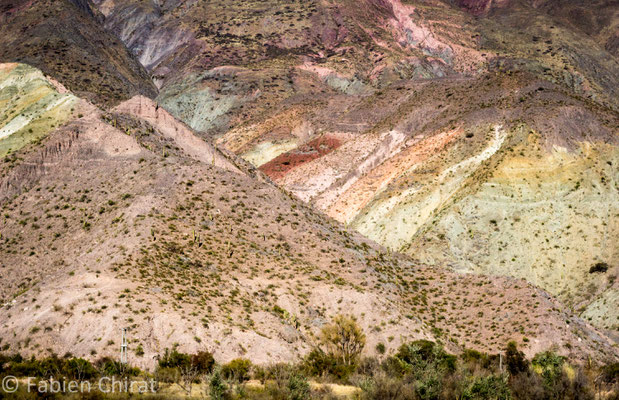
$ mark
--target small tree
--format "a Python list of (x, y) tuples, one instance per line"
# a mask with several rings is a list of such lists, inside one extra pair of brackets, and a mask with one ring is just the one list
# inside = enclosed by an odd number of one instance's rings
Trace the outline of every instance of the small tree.
[(310, 398), (310, 386), (307, 380), (307, 378), (300, 374), (294, 372), (289, 378), (287, 386), (288, 392), (288, 400), (304, 400)]
[(164, 355), (159, 361), (158, 375), (166, 381), (172, 380), (177, 382), (182, 389), (191, 394), (192, 385), (198, 376), (210, 373), (215, 362), (212, 354), (205, 351), (198, 352), (197, 354), (191, 355), (179, 352), (175, 348), (170, 352), (167, 348)]
[(97, 369), (101, 375), (110, 377), (113, 376), (118, 376), (122, 374), (123, 370), (123, 366), (120, 362), (115, 360), (110, 357), (103, 357), (96, 361), (95, 365)]
[(175, 346), (171, 352), (166, 347), (163, 357), (160, 358), (157, 365), (161, 368), (174, 368), (181, 367), (187, 365), (191, 363), (191, 358), (188, 354), (180, 353)]
[(201, 351), (191, 357), (191, 362), (197, 369), (199, 374), (208, 374), (212, 371), (215, 361), (212, 353), (205, 351)]
[(508, 372), (512, 375), (516, 375), (520, 373), (528, 371), (528, 363), (525, 357), (523, 352), (518, 350), (515, 341), (510, 341), (507, 346), (506, 353), (506, 364)]
[(92, 378), (95, 376), (97, 371), (95, 369), (89, 361), (82, 358), (72, 358), (67, 360), (65, 364), (65, 370), (70, 377), (78, 381), (87, 380)]
[[(59, 377), (62, 375), (63, 365), (63, 361), (54, 354), (52, 356), (42, 360), (40, 363), (40, 368), (39, 368), (41, 372), (43, 377), (51, 377), (49, 376)], [(2, 360), (0, 360), (0, 364), (4, 364)], [(0, 365), (0, 373), (2, 372), (2, 368)]]
[(211, 376), (209, 384), (209, 397), (213, 400), (222, 400), (227, 392), (227, 387), (222, 377), (221, 372), (219, 368), (216, 368)]
[(249, 380), (249, 374), (251, 366), (251, 363), (248, 359), (239, 358), (230, 361), (230, 362), (224, 365), (221, 372), (225, 379), (234, 380), (240, 383)]
[(354, 364), (364, 347), (366, 342), (366, 337), (354, 318), (342, 315), (338, 315), (333, 318), (333, 323), (324, 327), (321, 332), (320, 338), (321, 344), (325, 346), (328, 352), (337, 356), (345, 365), (349, 366)]
[(563, 367), (565, 360), (565, 358), (551, 351), (548, 351), (539, 353), (533, 358), (531, 363), (534, 368), (542, 377), (547, 387), (551, 387), (561, 376), (563, 372)]
[(215, 363), (213, 355), (209, 352), (201, 351), (189, 357), (190, 361), (186, 362), (179, 366), (181, 378), (179, 384), (190, 396), (191, 394), (192, 386), (194, 381), (201, 375), (207, 374), (211, 372)]

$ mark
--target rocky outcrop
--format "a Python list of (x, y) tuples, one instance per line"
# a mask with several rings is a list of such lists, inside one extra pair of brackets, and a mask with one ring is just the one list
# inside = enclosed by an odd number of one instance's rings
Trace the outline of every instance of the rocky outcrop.
[(114, 112), (129, 114), (133, 116), (148, 122), (164, 136), (172, 139), (175, 144), (186, 154), (191, 157), (204, 163), (213, 165), (223, 169), (240, 172), (223, 154), (213, 146), (197, 136), (185, 125), (176, 119), (152, 100), (141, 96), (137, 96), (127, 101), (122, 103), (113, 109)]
[(505, 7), (509, 4), (510, 0), (455, 0), (456, 4), (474, 15), (482, 15), (488, 13), (492, 9), (496, 7)]

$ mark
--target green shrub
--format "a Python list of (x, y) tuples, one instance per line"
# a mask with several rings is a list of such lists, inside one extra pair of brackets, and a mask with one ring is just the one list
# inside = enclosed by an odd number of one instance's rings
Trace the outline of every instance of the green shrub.
[(363, 381), (359, 385), (363, 392), (363, 399), (370, 400), (383, 400), (387, 399), (394, 400), (400, 400), (415, 399), (416, 397), (415, 390), (412, 383), (405, 380), (390, 376), (384, 373), (379, 373), (371, 379), (367, 379)]
[[(43, 377), (46, 371), (42, 371), (40, 367), (40, 362), (35, 360), (34, 355), (31, 359), (27, 360), (22, 359), (20, 355), (15, 355), (11, 360), (10, 366), (8, 372), (12, 375), (20, 377), (26, 376), (39, 377)], [(60, 369), (62, 372), (62, 365)]]
[(224, 399), (227, 393), (227, 387), (223, 380), (222, 375), (220, 369), (215, 369), (213, 373), (209, 382), (209, 391), (210, 399), (215, 400), (220, 400)]
[(178, 352), (175, 348), (171, 352), (166, 348), (163, 356), (159, 359), (158, 364), (159, 368), (180, 368), (189, 366), (191, 363), (191, 359), (190, 355)]
[(453, 355), (446, 353), (442, 347), (431, 341), (425, 340), (419, 340), (406, 344), (402, 344), (399, 348), (395, 356), (398, 359), (412, 366), (423, 366), (433, 364), (444, 369), (449, 372), (455, 371), (456, 367), (457, 357)]
[(461, 355), (460, 356), (461, 359), (465, 362), (478, 362), (487, 356), (487, 355), (475, 350), (469, 349), (465, 349)]
[(309, 398), (310, 394), (310, 386), (308, 382), (306, 377), (297, 373), (290, 375), (287, 386), (288, 392), (288, 400), (304, 400)]
[(53, 377), (57, 379), (67, 378), (75, 380), (89, 380), (101, 376), (117, 376), (121, 375), (136, 376), (142, 372), (139, 368), (122, 365), (118, 362), (108, 357), (101, 358), (93, 364), (86, 359), (74, 357), (67, 353), (62, 359), (55, 355), (38, 360), (33, 357), (26, 360), (19, 355), (7, 356), (0, 354), (0, 364), (1, 372), (13, 375), (19, 377), (29, 377), (46, 378)]
[(223, 366), (221, 372), (225, 379), (234, 380), (238, 382), (243, 382), (249, 380), (250, 377), (249, 374), (251, 366), (251, 363), (248, 359), (239, 358), (231, 361)]
[(447, 376), (453, 373), (456, 369), (457, 358), (445, 352), (441, 346), (427, 340), (419, 340), (406, 344), (402, 344), (394, 357), (389, 357), (384, 364), (386, 371), (390, 374), (396, 376), (400, 376), (404, 379), (411, 379), (414, 383), (414, 390), (418, 398), (423, 399), (437, 399), (440, 395), (443, 383)]
[(155, 374), (157, 380), (161, 382), (168, 383), (173, 383), (177, 382), (180, 378), (180, 373), (177, 367), (158, 367)]
[(95, 362), (95, 366), (101, 375), (106, 376), (117, 376), (121, 375), (124, 369), (126, 369), (121, 363), (108, 357), (103, 357)]
[(604, 366), (601, 371), (601, 375), (602, 381), (608, 384), (615, 383), (619, 382), (619, 362), (614, 362), (616, 363), (611, 363)]
[(6, 371), (8, 368), (10, 360), (10, 357), (3, 354), (0, 354), (0, 375), (4, 375)]
[(539, 375), (532, 371), (526, 371), (512, 376), (510, 380), (510, 388), (515, 399), (522, 400), (537, 400), (545, 398), (545, 391), (542, 379)]
[(276, 385), (281, 388), (285, 386), (291, 375), (295, 372), (295, 368), (293, 365), (285, 363), (277, 363), (268, 366), (264, 368), (255, 366), (253, 370), (253, 375), (255, 379), (259, 379), (264, 384), (267, 380), (271, 380), (275, 381)]
[(65, 369), (66, 363), (65, 365), (66, 360), (63, 360), (54, 355), (46, 358), (39, 361), (39, 368), (40, 375), (38, 376), (46, 377), (58, 375), (66, 375), (67, 373)]
[(80, 358), (72, 358), (66, 361), (64, 370), (69, 377), (76, 380), (89, 380), (97, 376), (97, 372), (93, 365), (87, 360)]
[(429, 370), (424, 371), (424, 376), (423, 376), (416, 380), (414, 384), (415, 392), (420, 399), (425, 400), (430, 400), (439, 399), (442, 389), (442, 383), (443, 375), (440, 371), (427, 369)]
[(491, 375), (484, 377), (476, 377), (470, 385), (464, 392), (461, 397), (462, 399), (473, 400), (507, 400), (511, 399), (511, 392), (506, 377), (499, 375)]
[(459, 357), (462, 361), (463, 365), (471, 370), (477, 369), (492, 370), (498, 370), (500, 363), (500, 356), (497, 354), (491, 355), (474, 350), (469, 349), (465, 349)]
[(202, 374), (206, 374), (211, 373), (215, 364), (215, 361), (212, 353), (204, 351), (201, 351), (191, 356), (191, 365), (196, 368), (198, 373)]
[(320, 349), (317, 348), (312, 350), (305, 358), (303, 364), (305, 370), (309, 375), (314, 376), (322, 377), (326, 375), (331, 373), (335, 368), (337, 364), (337, 359), (332, 355), (326, 353)]
[(348, 366), (353, 366), (356, 362), (364, 347), (366, 342), (366, 337), (364, 333), (357, 323), (355, 317), (338, 315), (333, 318), (333, 323), (323, 327), (320, 334), (320, 339), (321, 345), (325, 347), (327, 352), (334, 355), (339, 358), (342, 363)]
[(535, 371), (541, 374), (545, 384), (548, 387), (553, 387), (563, 372), (564, 357), (562, 357), (551, 351), (546, 352), (538, 353), (533, 359), (531, 363), (533, 366)]
[(312, 376), (324, 377), (330, 375), (340, 380), (344, 380), (350, 376), (355, 371), (356, 367), (355, 365), (345, 365), (340, 358), (331, 353), (326, 353), (320, 349), (314, 349), (306, 356), (303, 362), (303, 368), (306, 372), (308, 374)]

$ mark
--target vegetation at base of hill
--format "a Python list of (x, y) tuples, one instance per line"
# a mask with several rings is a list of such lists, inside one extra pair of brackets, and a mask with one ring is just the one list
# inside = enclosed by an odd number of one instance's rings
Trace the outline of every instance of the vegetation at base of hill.
[[(532, 399), (619, 399), (619, 362), (600, 367), (592, 364), (577, 366), (552, 351), (544, 351), (528, 361), (513, 341), (508, 343), (503, 356), (468, 350), (459, 355), (448, 354), (440, 344), (425, 340), (419, 340), (401, 345), (395, 354), (378, 358), (374, 357), (362, 358), (360, 354), (365, 345), (365, 336), (352, 317), (337, 316), (332, 323), (324, 327), (319, 345), (302, 360), (293, 364), (282, 363), (265, 366), (253, 365), (250, 360), (239, 358), (223, 364), (216, 363), (212, 353), (204, 350), (193, 354), (182, 353), (176, 347), (159, 356), (154, 374), (124, 365), (106, 357), (93, 362), (67, 354), (63, 357), (53, 356), (41, 359), (25, 359), (19, 355), (0, 355), (0, 376), (35, 377), (42, 381), (52, 378), (61, 382), (70, 380), (93, 381), (102, 376), (114, 376), (135, 381), (152, 379), (159, 392), (142, 396), (156, 398), (187, 397), (217, 399), (288, 399), (292, 400), (341, 398), (342, 393), (335, 393), (334, 388), (346, 387), (350, 389), (344, 397), (369, 400), (404, 399), (434, 400), (445, 399)], [(55, 398), (49, 394), (27, 393), (23, 386), (14, 394), (0, 393), (6, 398)], [(74, 398), (116, 398), (131, 397), (132, 393), (110, 396), (98, 391)], [(181, 390), (172, 395), (163, 390), (175, 383)], [(58, 398), (70, 398), (76, 394), (59, 395)]]
[[(295, 399), (339, 398), (332, 391), (332, 384), (346, 385), (353, 389), (349, 398), (364, 399), (533, 399), (619, 399), (618, 383), (619, 363), (610, 364), (600, 368), (586, 368), (573, 366), (564, 358), (551, 351), (540, 353), (529, 361), (511, 344), (505, 351), (512, 355), (504, 357), (501, 371), (499, 356), (468, 350), (457, 356), (446, 353), (441, 345), (425, 340), (420, 340), (402, 345), (395, 354), (380, 360), (376, 358), (358, 358), (353, 365), (346, 365), (334, 354), (315, 349), (300, 363), (292, 364), (281, 363), (267, 366), (252, 365), (249, 360), (236, 359), (222, 365), (215, 363), (211, 353), (204, 351), (191, 355), (174, 350), (168, 351), (161, 357), (154, 374), (131, 367), (126, 367), (106, 357), (93, 363), (82, 358), (53, 356), (41, 359), (25, 359), (18, 355), (1, 356), (2, 366), (0, 376), (34, 377), (43, 382), (52, 378), (59, 381), (81, 380), (94, 382), (102, 376), (111, 376), (138, 381), (152, 379), (161, 393), (142, 395), (147, 398), (171, 398), (163, 388), (175, 383), (180, 389), (173, 397), (188, 397), (218, 399)], [(5, 398), (72, 398), (75, 394), (56, 394), (28, 393), (23, 385), (16, 394), (0, 393)], [(74, 398), (124, 398), (130, 394), (108, 395), (94, 391), (87, 396), (77, 396)], [(603, 393), (603, 397), (595, 397), (595, 393)]]

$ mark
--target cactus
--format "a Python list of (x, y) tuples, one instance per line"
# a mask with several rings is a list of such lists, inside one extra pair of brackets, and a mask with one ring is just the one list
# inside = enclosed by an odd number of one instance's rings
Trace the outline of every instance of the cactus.
[(200, 233), (196, 233), (195, 229), (191, 231), (193, 232), (193, 243), (197, 243), (199, 248), (200, 247), (201, 247), (203, 243), (202, 243), (201, 239), (201, 235)]

